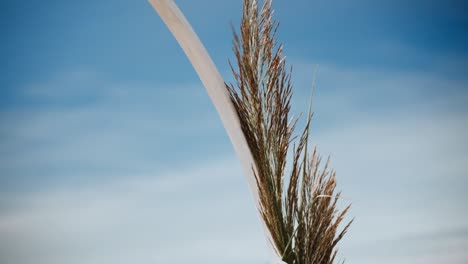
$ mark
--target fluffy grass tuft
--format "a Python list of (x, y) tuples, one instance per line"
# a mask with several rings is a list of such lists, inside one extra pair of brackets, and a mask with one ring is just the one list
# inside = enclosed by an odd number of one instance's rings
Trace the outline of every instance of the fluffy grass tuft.
[[(336, 182), (335, 172), (329, 169), (327, 161), (323, 164), (315, 148), (309, 149), (309, 133), (312, 113), (309, 109), (304, 130), (295, 137), (296, 124), (300, 118), (290, 118), (292, 89), (291, 82), (291, 68), (287, 68), (283, 54), (283, 46), (277, 44), (276, 35), (278, 24), (273, 18), (272, 0), (265, 0), (260, 8), (256, 0), (244, 0), (243, 13), (239, 36), (234, 32), (234, 51), (237, 62), (237, 67), (231, 66), (236, 82), (236, 87), (229, 85), (227, 87), (240, 119), (242, 128), (253, 156), (257, 170), (255, 174), (260, 198), (260, 212), (272, 236), (272, 242), (282, 260), (289, 264), (333, 264), (337, 253), (336, 246), (348, 229), (352, 221), (340, 230), (340, 225), (349, 209), (349, 206), (340, 212), (336, 207), (341, 194), (335, 192)], [(292, 146), (292, 164), (290, 172), (286, 174), (286, 162), (288, 158), (288, 151)]]

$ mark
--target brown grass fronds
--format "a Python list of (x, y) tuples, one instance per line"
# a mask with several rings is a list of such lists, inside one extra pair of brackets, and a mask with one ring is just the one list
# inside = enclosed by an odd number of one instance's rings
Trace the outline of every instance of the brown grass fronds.
[[(291, 69), (287, 67), (282, 53), (283, 47), (276, 42), (276, 33), (278, 25), (273, 18), (272, 0), (265, 0), (260, 9), (256, 0), (244, 0), (243, 13), (240, 29), (240, 35), (234, 33), (234, 51), (237, 61), (237, 67), (231, 66), (238, 87), (229, 84), (228, 89), (240, 119), (241, 125), (257, 167), (256, 179), (259, 191), (261, 215), (272, 235), (272, 241), (283, 260), (289, 264), (332, 264), (336, 256), (336, 245), (346, 232), (351, 222), (339, 231), (339, 227), (350, 206), (340, 212), (336, 207), (341, 193), (335, 193), (336, 181), (335, 172), (328, 168), (328, 160), (323, 166), (315, 148), (309, 149), (309, 133), (312, 113), (309, 109), (305, 128), (298, 137), (293, 136), (299, 118), (290, 119), (292, 89), (291, 82)], [(286, 163), (289, 149), (292, 145), (292, 168), (286, 178)]]

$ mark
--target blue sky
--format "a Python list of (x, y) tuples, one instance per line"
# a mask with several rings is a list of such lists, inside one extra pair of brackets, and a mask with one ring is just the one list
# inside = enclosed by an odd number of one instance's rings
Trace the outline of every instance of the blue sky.
[[(11, 264), (48, 263), (265, 263), (267, 258), (260, 226), (244, 177), (224, 129), (204, 89), (180, 48), (147, 1), (49, 1), (1, 1), (0, 6), (0, 26), (4, 38), (0, 45), (1, 66), (0, 129), (0, 262)], [(345, 198), (352, 201), (355, 223), (340, 248), (348, 263), (466, 263), (468, 259), (468, 213), (466, 188), (468, 184), (468, 66), (467, 2), (458, 0), (398, 1), (302, 1), (275, 0), (276, 17), (282, 21), (278, 37), (284, 44), (288, 62), (294, 65), (294, 109), (296, 113), (306, 110), (314, 71), (319, 64), (314, 102), (315, 117), (311, 139), (324, 156), (331, 155), (333, 167), (337, 169), (339, 186)], [(227, 81), (232, 80), (227, 61), (232, 58), (230, 23), (238, 25), (242, 1), (178, 0), (178, 4), (194, 27)]]

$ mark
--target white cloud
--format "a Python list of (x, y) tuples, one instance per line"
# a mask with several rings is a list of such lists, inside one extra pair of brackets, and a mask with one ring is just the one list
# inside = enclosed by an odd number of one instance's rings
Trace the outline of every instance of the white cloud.
[(9, 263), (119, 263), (133, 263), (138, 260), (144, 263), (216, 263), (222, 259), (227, 263), (260, 263), (264, 256), (262, 252), (263, 240), (251, 199), (235, 160), (225, 161), (214, 161), (206, 167), (175, 170), (165, 175), (133, 176), (123, 180), (110, 181), (100, 186), (88, 187), (80, 190), (69, 188), (42, 193), (22, 195), (18, 197), (11, 197), (14, 208), (2, 213), (0, 219), (0, 232), (2, 248), (2, 257)]
[[(468, 255), (456, 247), (443, 247), (453, 239), (426, 239), (434, 244), (428, 245), (426, 240), (415, 241), (406, 238), (411, 235), (450, 232), (454, 230), (466, 230), (467, 226), (468, 212), (466, 204), (461, 201), (468, 199), (465, 189), (468, 183), (467, 175), (468, 169), (468, 146), (464, 138), (468, 131), (468, 118), (459, 115), (449, 117), (434, 114), (429, 117), (418, 114), (398, 115), (383, 119), (356, 120), (355, 124), (329, 130), (316, 134), (316, 141), (322, 153), (332, 153), (332, 163), (337, 170), (339, 190), (343, 190), (343, 196), (352, 200), (353, 206), (351, 213), (356, 219), (347, 238), (342, 244), (348, 263), (422, 263), (436, 248), (442, 251), (438, 261), (429, 263), (449, 263), (450, 259), (455, 257), (468, 259)], [(460, 243), (468, 244), (468, 237), (465, 233)], [(419, 245), (418, 250), (412, 250), (415, 244)]]
[[(5, 192), (0, 194), (0, 261), (8, 264), (108, 263), (265, 263), (266, 247), (247, 186), (216, 114), (202, 88), (193, 86), (177, 86), (173, 89), (162, 89), (143, 84), (114, 85), (104, 81), (103, 96), (89, 104), (68, 107), (64, 105), (51, 109), (3, 113), (2, 120), (10, 125), (1, 127), (1, 171), (21, 174), (24, 170), (42, 175), (58, 170), (53, 179), (32, 177), (28, 179), (43, 186), (29, 186), (30, 192)], [(468, 198), (466, 194), (468, 163), (468, 119), (463, 105), (468, 95), (463, 92), (464, 83), (437, 77), (342, 69), (328, 66), (321, 69), (315, 107), (317, 116), (312, 135), (322, 154), (332, 154), (332, 164), (338, 171), (338, 188), (343, 190), (343, 196), (353, 202), (352, 216), (357, 217), (350, 233), (343, 242), (341, 254), (351, 263), (465, 263), (468, 257), (461, 247), (468, 243), (466, 233), (457, 236), (413, 238), (422, 234), (451, 233), (467, 229), (468, 209), (462, 202)], [(44, 184), (43, 181), (58, 180), (74, 172), (87, 184)], [(59, 97), (50, 99), (54, 89), (27, 94), (37, 100), (61, 100), (74, 94), (62, 93)], [(446, 87), (452, 92), (437, 96), (427, 96), (422, 93), (428, 88)], [(305, 96), (296, 99), (300, 105), (306, 106)], [(51, 85), (58, 89), (60, 85), (53, 81)], [(108, 174), (103, 177), (100, 167)], [(398, 107), (392, 108), (392, 99)]]

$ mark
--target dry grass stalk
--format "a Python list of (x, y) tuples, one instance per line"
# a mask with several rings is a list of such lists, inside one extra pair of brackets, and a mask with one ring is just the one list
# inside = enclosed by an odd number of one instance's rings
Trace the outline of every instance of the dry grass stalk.
[[(253, 196), (257, 204), (260, 204), (258, 190), (254, 171), (256, 171), (254, 160), (242, 129), (238, 114), (232, 101), (229, 92), (226, 88), (225, 83), (208, 53), (189, 23), (181, 11), (173, 0), (148, 0), (151, 4), (170, 30), (186, 54), (204, 85), (214, 105), (215, 106), (234, 147), (236, 153), (240, 161)], [(271, 235), (265, 224), (264, 229), (266, 237), (270, 239)], [(271, 253), (276, 253), (272, 247)]]
[[(243, 15), (240, 30), (240, 36), (234, 33), (234, 50), (237, 61), (237, 69), (231, 65), (238, 87), (231, 85), (227, 87), (240, 119), (243, 132), (246, 138), (257, 168), (256, 178), (260, 199), (260, 212), (272, 236), (272, 242), (282, 260), (290, 264), (333, 264), (336, 256), (336, 245), (346, 232), (351, 222), (349, 222), (340, 232), (339, 227), (350, 206), (340, 212), (335, 208), (341, 193), (335, 193), (336, 180), (334, 171), (328, 169), (328, 160), (323, 167), (315, 148), (310, 151), (308, 146), (310, 123), (312, 116), (310, 108), (305, 128), (299, 137), (293, 136), (298, 118), (291, 120), (290, 116), (292, 88), (291, 83), (291, 69), (287, 69), (281, 46), (277, 44), (275, 35), (278, 27), (272, 16), (272, 0), (265, 0), (259, 10), (257, 0), (244, 0)], [(289, 148), (293, 145), (292, 169), (286, 178), (286, 164)]]

